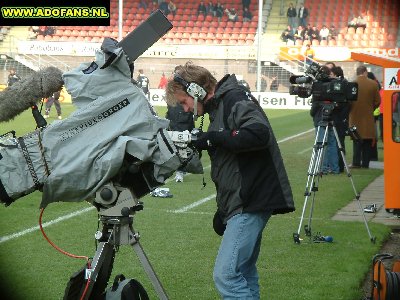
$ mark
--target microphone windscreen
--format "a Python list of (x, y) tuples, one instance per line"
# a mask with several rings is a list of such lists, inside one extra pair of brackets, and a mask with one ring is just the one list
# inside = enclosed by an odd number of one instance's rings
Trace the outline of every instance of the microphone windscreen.
[(0, 92), (0, 122), (9, 121), (13, 119), (13, 118), (29, 108), (33, 105), (41, 101), (42, 98), (48, 98), (55, 92), (61, 90), (64, 83), (62, 77), (62, 71), (54, 67), (47, 67), (32, 74), (22, 79)]

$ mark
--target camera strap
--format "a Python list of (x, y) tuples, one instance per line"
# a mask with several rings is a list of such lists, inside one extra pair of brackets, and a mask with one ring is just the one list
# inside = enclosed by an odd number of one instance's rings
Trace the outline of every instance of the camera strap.
[(26, 162), (30, 173), (34, 183), (36, 189), (40, 189), (41, 187), (41, 185), (38, 178), (31, 159), (29, 153), (29, 152), (24, 141), (23, 137), (19, 137), (18, 140), (18, 142), (21, 148), (21, 150)]

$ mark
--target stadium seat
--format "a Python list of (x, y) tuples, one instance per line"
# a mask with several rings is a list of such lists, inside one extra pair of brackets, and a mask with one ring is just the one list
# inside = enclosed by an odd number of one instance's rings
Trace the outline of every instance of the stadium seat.
[(364, 47), (365, 48), (369, 47), (369, 41), (367, 40), (361, 40), (360, 43), (361, 47)]
[(352, 40), (350, 45), (352, 46), (350, 47), (356, 47), (357, 48), (361, 46), (361, 44), (359, 40)]
[(297, 46), (302, 46), (303, 44), (303, 40), (299, 39), (296, 39), (295, 44)]
[(354, 27), (350, 27), (347, 29), (347, 33), (350, 34), (354, 34), (355, 32), (355, 28)]
[(376, 40), (370, 40), (369, 43), (369, 47), (378, 47), (378, 41)]

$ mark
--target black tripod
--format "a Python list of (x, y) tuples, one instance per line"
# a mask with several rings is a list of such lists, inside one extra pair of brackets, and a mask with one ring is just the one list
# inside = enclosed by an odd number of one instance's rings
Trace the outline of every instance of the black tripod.
[(96, 238), (99, 242), (96, 252), (91, 263), (91, 267), (86, 272), (87, 285), (84, 299), (99, 299), (101, 294), (105, 289), (112, 270), (115, 254), (120, 245), (131, 245), (133, 249), (136, 253), (158, 296), (162, 300), (167, 300), (168, 298), (164, 289), (139, 242), (140, 235), (133, 230), (133, 216), (136, 212), (143, 209), (143, 203), (138, 200), (129, 188), (119, 186), (112, 183), (109, 183), (100, 188), (96, 195), (95, 203), (103, 205), (107, 203), (117, 203), (109, 208), (100, 212), (100, 220), (103, 225), (102, 231), (96, 233)]
[[(332, 119), (331, 118), (331, 114), (334, 108), (333, 104), (324, 104), (322, 108), (322, 121), (318, 124), (316, 136), (308, 169), (308, 174), (306, 186), (304, 194), (305, 195), (305, 199), (299, 226), (297, 232), (292, 235), (295, 243), (299, 244), (301, 240), (300, 237), (300, 233), (309, 197), (312, 196), (309, 218), (308, 219), (308, 224), (304, 226), (305, 235), (311, 237), (311, 224), (315, 199), (315, 194), (318, 190), (319, 184), (319, 180), (323, 174), (321, 170), (328, 140), (328, 130), (332, 129), (336, 140), (347, 175), (349, 178), (365, 224), (371, 242), (375, 243), (376, 238), (371, 235), (367, 221), (360, 201), (360, 196), (355, 187), (353, 179), (345, 159), (344, 150), (340, 142), (336, 128)], [(324, 133), (322, 139), (320, 137), (322, 134), (322, 129)]]

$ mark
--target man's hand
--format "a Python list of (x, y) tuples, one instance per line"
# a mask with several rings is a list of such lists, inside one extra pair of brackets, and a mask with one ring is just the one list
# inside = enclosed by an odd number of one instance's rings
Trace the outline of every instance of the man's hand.
[(199, 132), (193, 137), (192, 138), (192, 145), (197, 149), (200, 151), (209, 149), (213, 146), (212, 143), (213, 137), (214, 139), (215, 132)]

